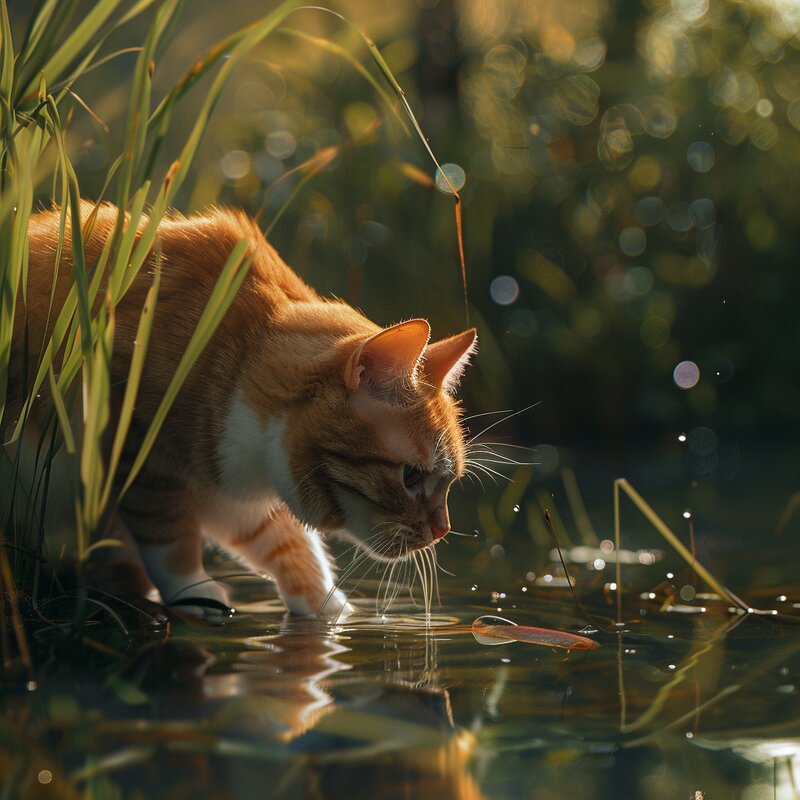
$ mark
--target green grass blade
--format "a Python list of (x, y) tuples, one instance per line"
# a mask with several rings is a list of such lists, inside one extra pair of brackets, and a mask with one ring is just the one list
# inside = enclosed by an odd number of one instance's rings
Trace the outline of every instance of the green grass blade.
[[(58, 38), (62, 32), (62, 28), (71, 15), (77, 5), (77, 0), (46, 0), (32, 19), (29, 27), (25, 34), (19, 56), (20, 63), (25, 64), (30, 61), (43, 38), (49, 43)], [(28, 65), (28, 71), (32, 74), (37, 71), (33, 63)]]
[(152, 329), (161, 276), (160, 255), (157, 252), (155, 273), (153, 283), (145, 298), (134, 342), (134, 348), (122, 403), (116, 425), (116, 429), (107, 468), (107, 476), (100, 502), (101, 508), (105, 508), (109, 501), (116, 471), (133, 415), (135, 403), (142, 377), (145, 359)]
[(242, 58), (281, 24), (284, 19), (299, 6), (299, 0), (285, 0), (278, 8), (258, 21), (227, 37), (209, 50), (175, 86), (154, 112), (150, 121), (150, 128), (157, 131), (145, 168), (150, 172), (161, 142), (166, 133), (174, 105), (190, 88), (220, 60), (227, 56), (207, 95), (199, 113), (197, 122), (181, 154), (177, 160), (178, 167), (171, 179), (174, 184), (170, 189), (167, 199), (167, 204), (182, 183), (209, 117), (230, 74)]
[(249, 269), (251, 258), (246, 256), (248, 245), (247, 241), (241, 241), (232, 251), (223, 269), (199, 321), (149, 427), (138, 453), (120, 493), (120, 498), (128, 490), (141, 469), (157, 437), (169, 410), (186, 378), (229, 307), (241, 285)]
[(71, 233), (73, 272), (77, 294), (77, 307), (82, 339), (83, 354), (88, 356), (92, 343), (91, 307), (89, 296), (88, 278), (84, 252), (80, 212), (80, 191), (76, 175), (71, 163), (67, 162), (66, 166), (68, 177), (70, 210), (71, 216)]
[[(87, 532), (93, 532), (98, 525), (101, 509), (99, 503), (105, 474), (102, 453), (102, 436), (110, 419), (110, 366), (114, 335), (114, 311), (109, 307), (107, 313), (104, 306), (97, 318), (97, 328), (101, 332), (91, 357), (91, 368), (89, 369), (89, 359), (84, 359), (84, 426), (80, 462), (80, 472), (83, 491), (81, 505), (84, 527)], [(78, 555), (82, 560), (85, 548), (85, 541), (79, 547)]]
[(6, 0), (0, 0), (0, 49), (2, 49), (2, 59), (0, 63), (0, 98), (6, 108), (11, 108), (14, 71), (14, 49), (7, 8)]
[[(734, 607), (747, 608), (736, 598), (702, 565), (644, 499), (631, 485), (626, 479), (619, 478), (614, 483), (615, 498), (620, 491), (624, 492), (650, 523), (673, 548), (687, 563), (690, 567), (707, 585), (723, 599)], [(616, 537), (614, 541), (619, 541), (618, 528), (618, 510), (615, 514)]]
[[(137, 59), (131, 92), (129, 110), (126, 125), (126, 134), (123, 149), (123, 159), (118, 181), (117, 206), (121, 209), (127, 208), (128, 200), (134, 169), (139, 162), (144, 148), (147, 131), (147, 121), (150, 113), (151, 83), (150, 67), (159, 38), (168, 24), (178, 5), (178, 0), (169, 0), (159, 8), (149, 29), (144, 46)], [(121, 224), (117, 225), (115, 236), (121, 234)]]
[[(56, 82), (71, 63), (76, 60), (84, 49), (86, 44), (94, 37), (119, 4), (120, 0), (97, 0), (78, 25), (64, 41), (45, 62), (41, 69), (49, 84)], [(27, 78), (27, 83), (23, 83), (18, 89), (17, 100), (26, 98), (31, 90), (31, 78)]]
[(126, 230), (124, 232), (116, 254), (116, 258), (109, 277), (108, 291), (115, 306), (122, 297), (122, 287), (125, 283), (127, 268), (136, 240), (140, 221), (144, 212), (144, 207), (150, 187), (150, 182), (146, 181), (133, 197)]
[(325, 38), (314, 36), (303, 31), (285, 27), (275, 32), (289, 36), (313, 45), (346, 62), (358, 72), (381, 98), (405, 133), (410, 134), (409, 128), (396, 106), (391, 97), (366, 68), (345, 48)]
[(64, 397), (59, 386), (52, 368), (51, 363), (48, 371), (51, 393), (59, 424), (61, 428), (64, 439), (64, 444), (69, 454), (74, 454), (76, 450), (75, 440)]

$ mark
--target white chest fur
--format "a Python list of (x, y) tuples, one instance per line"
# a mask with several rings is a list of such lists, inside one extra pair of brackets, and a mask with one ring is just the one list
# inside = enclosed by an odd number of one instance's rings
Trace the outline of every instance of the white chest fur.
[(285, 420), (280, 417), (270, 417), (264, 422), (245, 401), (242, 391), (237, 391), (233, 398), (226, 417), (222, 436), (218, 446), (218, 457), (221, 479), (221, 489), (224, 494), (238, 498), (255, 498), (276, 496), (292, 508), (296, 507), (295, 490), (284, 445)]

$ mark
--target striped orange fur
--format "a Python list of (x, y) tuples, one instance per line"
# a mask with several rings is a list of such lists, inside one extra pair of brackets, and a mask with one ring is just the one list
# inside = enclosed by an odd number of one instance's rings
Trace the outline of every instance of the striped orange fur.
[[(454, 390), (477, 341), (474, 329), (431, 344), (429, 323), (416, 318), (383, 330), (345, 302), (321, 298), (286, 265), (246, 214), (218, 208), (202, 216), (171, 215), (160, 224), (158, 237), (162, 274), (152, 336), (119, 479), (123, 479), (232, 248), (246, 240), (253, 263), (242, 287), (177, 397), (144, 468), (117, 507), (116, 529), (121, 537), (129, 534), (146, 571), (165, 603), (196, 597), (228, 602), (224, 589), (205, 574), (200, 554), (203, 538), (216, 542), (259, 573), (272, 576), (287, 607), (295, 613), (336, 615), (345, 607), (323, 537), (342, 536), (381, 559), (400, 559), (415, 549), (430, 546), (448, 532), (447, 493), (464, 471), (465, 447)], [(23, 341), (34, 355), (44, 338), (58, 236), (58, 211), (35, 214), (29, 228), (30, 257), (26, 305), (20, 297), (15, 324), (9, 396), (12, 410), (23, 394), (19, 376), (35, 373), (35, 360), (24, 365)], [(141, 308), (152, 279), (153, 255), (117, 308), (111, 385), (124, 386)], [(117, 208), (103, 203), (90, 230), (84, 230), (87, 265), (92, 268), (116, 221)], [(69, 225), (55, 290), (53, 321), (71, 283)], [(84, 201), (81, 220), (84, 226), (93, 206)]]

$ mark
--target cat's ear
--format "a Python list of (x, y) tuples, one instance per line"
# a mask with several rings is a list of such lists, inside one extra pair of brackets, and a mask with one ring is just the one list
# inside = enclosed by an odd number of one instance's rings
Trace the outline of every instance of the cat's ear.
[(420, 319), (413, 319), (385, 329), (359, 345), (349, 358), (345, 371), (345, 383), (352, 392), (365, 383), (378, 391), (411, 381), (415, 378), (419, 362), (430, 336), (430, 327), (427, 321)]
[(426, 380), (434, 386), (450, 394), (454, 393), (471, 356), (477, 349), (477, 332), (474, 327), (464, 332), (440, 341), (430, 344), (425, 351), (425, 357), (423, 369)]

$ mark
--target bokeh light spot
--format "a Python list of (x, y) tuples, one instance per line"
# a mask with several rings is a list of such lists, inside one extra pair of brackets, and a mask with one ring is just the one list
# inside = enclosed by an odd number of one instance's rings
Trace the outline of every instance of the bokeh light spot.
[(607, 46), (605, 40), (599, 36), (593, 36), (578, 43), (573, 54), (573, 61), (578, 68), (587, 71), (593, 71), (599, 68), (604, 63), (607, 50)]
[(695, 172), (702, 173), (707, 173), (713, 168), (715, 161), (715, 155), (713, 146), (707, 142), (703, 141), (696, 141), (689, 146), (687, 152), (687, 160), (690, 166)]
[(679, 363), (673, 370), (673, 379), (676, 385), (682, 389), (689, 389), (695, 386), (698, 382), (700, 378), (700, 370), (696, 363), (687, 360)]
[(465, 171), (460, 165), (453, 163), (445, 163), (436, 171), (435, 180), (436, 186), (439, 191), (445, 194), (453, 194), (453, 188), (457, 191), (461, 190), (465, 184), (466, 180), (466, 175)]
[(634, 214), (638, 222), (642, 225), (652, 226), (657, 224), (661, 221), (664, 211), (664, 204), (660, 197), (653, 196), (647, 196), (639, 199), (634, 206)]
[(268, 153), (272, 156), (279, 159), (285, 159), (293, 155), (297, 146), (296, 140), (293, 134), (287, 130), (280, 130), (271, 132), (267, 135), (265, 147)]
[(620, 233), (618, 239), (620, 249), (626, 256), (637, 256), (644, 252), (647, 242), (645, 233), (641, 228), (634, 226), (623, 228)]
[(777, 143), (779, 136), (779, 131), (775, 123), (768, 119), (759, 118), (753, 121), (750, 130), (750, 139), (753, 145), (760, 150), (765, 151), (770, 150)]
[(555, 89), (554, 99), (562, 117), (569, 122), (581, 126), (587, 125), (593, 121), (597, 115), (599, 106), (600, 87), (594, 80), (585, 75), (573, 75), (562, 80)]
[(519, 285), (514, 277), (506, 275), (502, 275), (493, 279), (488, 290), (493, 301), (499, 305), (509, 305), (516, 301), (519, 295)]
[(643, 116), (644, 130), (653, 138), (665, 139), (673, 134), (677, 126), (677, 116), (673, 107), (669, 101), (660, 96), (651, 96), (640, 99), (639, 108)]
[(760, 117), (765, 118), (771, 116), (774, 110), (774, 105), (768, 98), (761, 98), (756, 105), (756, 112)]
[(670, 203), (666, 210), (666, 219), (669, 226), (672, 230), (679, 232), (687, 232), (692, 226), (687, 204), (683, 202)]
[(699, 426), (690, 431), (688, 438), (688, 446), (693, 454), (703, 457), (709, 456), (714, 453), (717, 448), (719, 440), (717, 434), (710, 428), (706, 426)]
[(671, 0), (671, 5), (675, 14), (682, 19), (689, 22), (694, 22), (700, 19), (708, 12), (709, 6), (709, 0)]
[(226, 153), (220, 160), (220, 169), (224, 177), (228, 180), (236, 180), (244, 177), (250, 172), (251, 166), (251, 160), (250, 156), (246, 151), (240, 150), (233, 150)]
[(660, 162), (657, 159), (650, 156), (643, 156), (637, 160), (631, 168), (628, 176), (632, 187), (639, 191), (651, 191), (658, 185), (662, 177), (662, 170)]
[(699, 230), (707, 227), (716, 221), (716, 215), (713, 201), (708, 198), (698, 198), (689, 205), (688, 212), (691, 223)]

